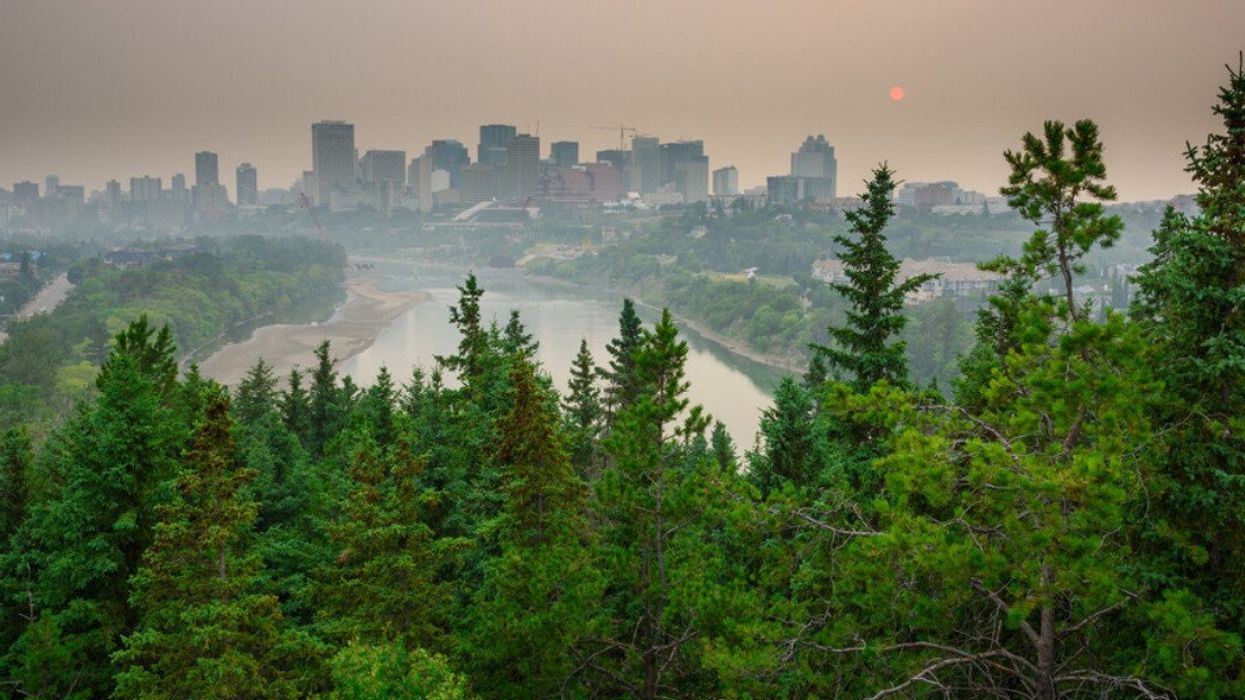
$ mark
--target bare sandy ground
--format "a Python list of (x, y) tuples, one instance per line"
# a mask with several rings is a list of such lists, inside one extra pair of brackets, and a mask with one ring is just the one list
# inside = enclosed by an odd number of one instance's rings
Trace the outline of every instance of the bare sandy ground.
[(200, 365), (201, 374), (229, 386), (235, 386), (260, 357), (273, 366), (278, 377), (282, 377), (295, 367), (309, 367), (314, 363), (313, 350), (324, 340), (330, 341), (333, 355), (339, 363), (369, 347), (388, 324), (413, 306), (430, 298), (427, 292), (390, 292), (379, 289), (370, 279), (351, 279), (346, 282), (347, 299), (328, 322), (320, 324), (277, 324), (257, 329), (248, 340), (224, 346)]

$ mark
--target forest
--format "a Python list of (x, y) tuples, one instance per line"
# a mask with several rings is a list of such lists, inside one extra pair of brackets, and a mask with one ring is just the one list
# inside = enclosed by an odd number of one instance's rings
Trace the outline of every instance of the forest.
[(846, 308), (802, 376), (783, 379), (763, 416), (757, 448), (740, 450), (723, 426), (687, 399), (686, 348), (668, 311), (646, 328), (626, 300), (607, 356), (594, 358), (583, 344), (567, 387), (552, 386), (519, 313), (502, 327), (482, 319), (478, 281), (468, 276), (449, 315), (461, 338), (456, 351), (403, 379), (383, 372), (367, 389), (336, 373), (331, 346), (321, 345), (309, 370), (278, 377), (261, 359), (232, 391), (178, 366), (177, 343), (199, 339), (143, 316), (114, 333), (89, 394), (47, 436), (35, 436), (11, 414), (0, 442), (0, 681), (12, 697), (639, 698), (1225, 698), (1245, 696), (1245, 526), (1245, 318), (1238, 312), (1245, 273), (1245, 71), (1233, 69), (1213, 111), (1225, 126), (1186, 153), (1201, 213), (1164, 215), (1127, 311), (1094, 314), (1073, 283), (1088, 256), (1119, 241), (1124, 223), (1105, 206), (1113, 199), (1100, 132), (1092, 121), (1047, 122), (1004, 156), (1011, 173), (1003, 192), (1031, 229), (1024, 244), (986, 264), (1006, 281), (976, 316), (973, 346), (959, 358), (960, 378), (944, 392), (912, 381), (902, 339), (904, 294), (921, 279), (897, 280), (899, 261), (887, 243), (896, 173), (880, 164), (836, 240), (849, 279), (833, 286)]

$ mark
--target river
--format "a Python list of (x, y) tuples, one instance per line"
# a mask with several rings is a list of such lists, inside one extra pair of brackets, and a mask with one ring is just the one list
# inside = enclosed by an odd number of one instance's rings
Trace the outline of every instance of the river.
[[(517, 271), (480, 270), (477, 274), (485, 293), (481, 305), (484, 318), (505, 325), (511, 308), (518, 309), (528, 330), (539, 343), (538, 359), (561, 391), (565, 393), (571, 365), (582, 338), (586, 338), (597, 364), (606, 362), (606, 344), (616, 335), (621, 298), (606, 293), (591, 293), (534, 282)], [(460, 337), (448, 321), (448, 307), (457, 301), (456, 285), (461, 284), (466, 271), (461, 274), (439, 268), (415, 267), (398, 263), (377, 263), (375, 283), (391, 291), (423, 290), (431, 294), (431, 302), (417, 304), (382, 330), (372, 345), (342, 362), (339, 368), (361, 385), (369, 385), (383, 365), (401, 382), (417, 367), (432, 368), (433, 356), (453, 353)], [(771, 392), (781, 375), (779, 371), (738, 356), (689, 329), (680, 329), (689, 346), (686, 373), (691, 384), (690, 399), (726, 425), (740, 450), (753, 446), (761, 410), (769, 405)], [(653, 323), (658, 313), (641, 307), (640, 314), (645, 323)]]

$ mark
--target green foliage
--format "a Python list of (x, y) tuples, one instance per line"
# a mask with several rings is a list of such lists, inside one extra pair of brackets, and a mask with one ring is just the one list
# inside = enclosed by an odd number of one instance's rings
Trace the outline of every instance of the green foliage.
[(334, 690), (327, 697), (344, 700), (464, 700), (468, 698), (465, 679), (453, 671), (445, 658), (420, 649), (408, 650), (395, 643), (371, 645), (353, 643), (342, 648), (330, 661)]
[(849, 303), (845, 326), (830, 326), (829, 333), (836, 347), (816, 346), (813, 351), (824, 356), (832, 367), (847, 372), (857, 388), (866, 388), (881, 380), (902, 384), (908, 380), (904, 341), (890, 341), (903, 330), (906, 320), (901, 313), (906, 295), (934, 277), (930, 275), (918, 275), (898, 282), (900, 263), (886, 248), (885, 227), (893, 215), (892, 197), (895, 187), (893, 172), (884, 164), (874, 170), (866, 192), (862, 194), (863, 207), (845, 213), (854, 238), (840, 234), (834, 240), (844, 249), (840, 256), (848, 282), (831, 284)]

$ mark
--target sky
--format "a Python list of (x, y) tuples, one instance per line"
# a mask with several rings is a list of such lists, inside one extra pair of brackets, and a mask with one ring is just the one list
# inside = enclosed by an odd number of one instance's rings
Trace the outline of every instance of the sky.
[[(311, 161), (310, 123), (328, 118), (353, 122), (358, 149), (404, 149), (412, 157), (434, 138), (457, 138), (475, 152), (480, 123), (510, 123), (540, 136), (545, 153), (553, 140), (578, 140), (582, 159), (618, 145), (618, 132), (592, 126), (626, 124), (664, 140), (703, 139), (711, 168), (734, 164), (745, 188), (788, 171), (790, 154), (808, 134), (825, 134), (837, 150), (841, 195), (855, 193), (873, 165), (885, 160), (908, 181), (950, 180), (993, 195), (1007, 175), (1001, 153), (1048, 119), (1096, 119), (1105, 141), (1108, 176), (1125, 200), (1161, 199), (1194, 189), (1183, 170), (1185, 141), (1200, 141), (1218, 126), (1209, 109), (1245, 41), (1245, 0), (108, 0), (0, 0), (0, 186), (56, 173), (62, 183), (101, 188), (106, 180), (149, 174), (167, 179), (179, 171), (193, 178), (193, 153), (218, 151), (223, 182), (233, 191), (233, 169), (243, 161), (258, 167), (261, 188), (290, 186)], [(889, 97), (895, 85), (905, 88), (901, 102)]]

